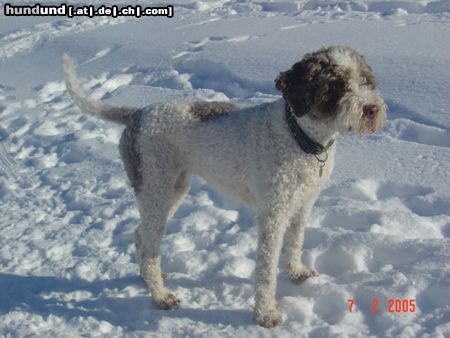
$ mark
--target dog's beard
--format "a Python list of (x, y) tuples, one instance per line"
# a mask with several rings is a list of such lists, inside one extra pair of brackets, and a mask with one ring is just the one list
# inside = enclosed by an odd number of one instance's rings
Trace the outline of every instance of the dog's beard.
[[(386, 117), (386, 105), (380, 97), (373, 97), (369, 99), (358, 97), (354, 95), (345, 95), (340, 101), (338, 105), (336, 119), (336, 129), (341, 133), (346, 133), (353, 132), (361, 134), (366, 134), (373, 133), (383, 127)], [(371, 117), (364, 116), (363, 111), (363, 106), (366, 104), (375, 104), (378, 108), (378, 112)]]

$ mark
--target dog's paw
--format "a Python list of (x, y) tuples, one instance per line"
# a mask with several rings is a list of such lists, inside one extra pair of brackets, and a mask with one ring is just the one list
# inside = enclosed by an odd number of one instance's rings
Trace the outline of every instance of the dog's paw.
[(254, 318), (258, 325), (259, 325), (266, 328), (270, 328), (281, 325), (283, 322), (281, 313), (276, 309), (271, 309), (273, 310), (270, 310), (258, 313), (255, 313), (255, 318)]
[(290, 279), (291, 279), (291, 281), (297, 284), (299, 284), (303, 282), (307, 279), (311, 277), (317, 276), (317, 273), (312, 269), (305, 266), (294, 267), (290, 266), (287, 271)]
[(170, 293), (168, 293), (163, 297), (159, 298), (155, 298), (154, 297), (153, 302), (157, 308), (164, 310), (174, 310), (178, 308), (180, 303), (180, 300), (174, 295)]

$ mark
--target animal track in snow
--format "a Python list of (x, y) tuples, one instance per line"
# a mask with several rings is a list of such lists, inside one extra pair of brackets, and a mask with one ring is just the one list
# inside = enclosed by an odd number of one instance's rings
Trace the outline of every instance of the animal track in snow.
[(339, 211), (339, 209), (329, 212), (322, 222), (323, 226), (330, 227), (339, 227), (350, 230), (357, 231), (369, 231), (371, 226), (378, 223), (379, 225), (382, 213), (380, 211), (364, 210), (352, 211), (347, 207)]
[(340, 186), (333, 186), (325, 190), (319, 199), (313, 212), (315, 225), (325, 227), (335, 231), (342, 230), (357, 232), (368, 232), (399, 236), (405, 236), (409, 238), (427, 237), (432, 238), (441, 238), (445, 230), (446, 223), (450, 221), (449, 213), (450, 203), (433, 195), (433, 189), (421, 186), (401, 185), (390, 182), (380, 182), (373, 180), (365, 180), (347, 183)]
[(80, 20), (72, 18), (52, 21), (53, 22), (37, 24), (30, 29), (23, 29), (12, 32), (0, 38), (0, 60), (12, 57), (16, 54), (22, 52), (29, 50), (40, 44), (59, 36), (62, 36), (71, 33), (86, 31), (94, 29), (100, 26), (108, 25), (109, 26), (126, 22), (129, 18), (125, 17), (111, 18), (102, 17), (94, 17)]
[(253, 96), (256, 92), (271, 93), (275, 93), (273, 86), (272, 81), (264, 82), (258, 82), (249, 80), (241, 77), (230, 70), (225, 65), (209, 60), (200, 60), (187, 60), (179, 62), (175, 65), (175, 69), (180, 73), (185, 74), (189, 74), (189, 80), (193, 89), (200, 89), (198, 88), (211, 89), (219, 93), (223, 93), (228, 97), (242, 97)]
[(415, 112), (400, 104), (393, 102), (388, 102), (389, 110), (389, 118), (383, 132), (392, 137), (400, 140), (425, 144), (443, 147), (450, 147), (450, 132), (447, 127), (436, 122), (422, 115)]
[(391, 136), (406, 141), (413, 142), (444, 147), (450, 147), (450, 131), (446, 129), (441, 128), (418, 123), (405, 119), (398, 119), (387, 124), (385, 132)]
[(433, 189), (427, 187), (419, 186), (415, 186), (409, 185), (399, 186), (395, 184), (384, 184), (380, 185), (376, 193), (377, 194), (377, 198), (382, 199), (386, 199), (396, 197), (403, 199), (408, 198), (412, 196), (423, 196), (431, 194), (433, 191)]
[(173, 52), (174, 54), (171, 59), (176, 59), (181, 57), (195, 53), (200, 52), (207, 46), (210, 44), (227, 42), (230, 43), (240, 43), (252, 39), (257, 38), (257, 36), (243, 35), (231, 37), (223, 36), (215, 36), (207, 37), (199, 41), (193, 41), (184, 43), (189, 47), (184, 50), (180, 52)]

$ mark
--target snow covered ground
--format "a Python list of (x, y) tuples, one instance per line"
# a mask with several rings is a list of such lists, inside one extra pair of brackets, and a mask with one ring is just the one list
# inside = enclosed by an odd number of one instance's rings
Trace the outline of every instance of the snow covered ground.
[[(0, 336), (198, 336), (253, 337), (257, 336), (298, 337), (450, 337), (450, 329), (450, 15), (450, 1), (236, 1), (195, 2), (175, 0), (173, 18), (128, 18), (0, 17)], [(284, 325), (268, 331), (252, 323), (253, 292), (252, 287), (256, 237), (253, 212), (228, 199), (197, 177), (186, 200), (168, 225), (163, 245), (163, 269), (168, 272), (167, 285), (183, 300), (179, 311), (156, 311), (137, 272), (132, 233), (140, 221), (134, 199), (119, 159), (117, 148), (121, 127), (79, 114), (65, 90), (60, 60), (63, 53), (69, 53), (76, 59), (82, 84), (92, 95), (114, 103), (141, 105), (176, 98), (231, 100), (245, 106), (277, 99), (272, 79), (301, 58), (304, 53), (333, 44), (349, 45), (360, 51), (374, 69), (390, 111), (385, 129), (370, 137), (348, 136), (339, 138), (335, 173), (314, 207), (306, 237), (303, 261), (318, 270), (319, 276), (294, 286), (281, 270), (278, 279), (278, 303), (285, 317)], [(416, 299), (416, 310), (411, 313), (388, 313), (388, 299)], [(348, 299), (354, 299), (357, 309), (350, 313)], [(377, 314), (371, 311), (374, 299), (379, 301)]]

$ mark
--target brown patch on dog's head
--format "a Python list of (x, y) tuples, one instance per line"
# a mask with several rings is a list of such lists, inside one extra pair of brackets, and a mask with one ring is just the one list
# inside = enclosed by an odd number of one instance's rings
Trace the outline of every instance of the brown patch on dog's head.
[(335, 115), (338, 102), (348, 89), (348, 85), (350, 76), (348, 72), (335, 64), (328, 52), (331, 49), (323, 49), (313, 53), (306, 54), (301, 61), (293, 65), (291, 69), (281, 73), (275, 80), (275, 84), (277, 89), (282, 92), (283, 97), (289, 104), (292, 108), (295, 114), (299, 117), (313, 111), (316, 118), (325, 119), (331, 118)]
[(217, 119), (239, 109), (239, 107), (232, 103), (228, 102), (224, 102), (214, 101), (210, 102), (200, 101), (196, 101), (191, 103), (191, 111), (193, 115), (200, 119), (200, 121), (205, 122)]
[(358, 53), (354, 51), (353, 50), (352, 56), (357, 63), (360, 77), (360, 83), (369, 87), (372, 89), (376, 88), (378, 84), (373, 72), (372, 68), (368, 65), (364, 57)]

